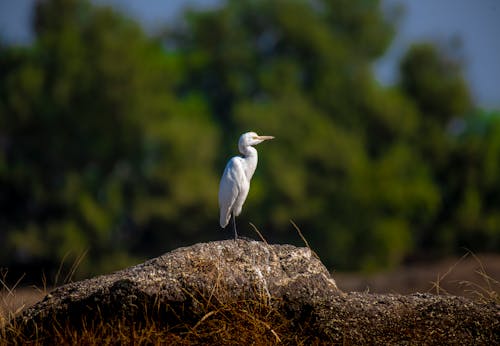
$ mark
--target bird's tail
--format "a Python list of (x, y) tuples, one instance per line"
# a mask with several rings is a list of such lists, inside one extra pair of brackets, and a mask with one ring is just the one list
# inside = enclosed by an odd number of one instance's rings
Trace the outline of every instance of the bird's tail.
[(228, 225), (231, 215), (231, 214), (232, 213), (228, 212), (221, 211), (220, 214), (220, 225), (223, 229), (224, 228)]

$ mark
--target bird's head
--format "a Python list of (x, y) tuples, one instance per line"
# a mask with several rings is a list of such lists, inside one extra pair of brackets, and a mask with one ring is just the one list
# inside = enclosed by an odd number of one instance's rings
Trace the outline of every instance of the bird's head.
[(248, 132), (241, 135), (239, 141), (238, 146), (240, 149), (245, 147), (252, 146), (259, 144), (266, 140), (269, 140), (275, 138), (272, 136), (259, 136), (257, 133), (253, 132)]

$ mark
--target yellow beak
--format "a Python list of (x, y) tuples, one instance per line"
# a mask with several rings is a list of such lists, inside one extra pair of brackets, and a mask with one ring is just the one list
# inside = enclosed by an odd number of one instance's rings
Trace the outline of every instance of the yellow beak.
[(259, 136), (255, 137), (256, 139), (261, 140), (268, 140), (276, 138), (273, 136), (267, 136), (263, 135), (265, 136)]

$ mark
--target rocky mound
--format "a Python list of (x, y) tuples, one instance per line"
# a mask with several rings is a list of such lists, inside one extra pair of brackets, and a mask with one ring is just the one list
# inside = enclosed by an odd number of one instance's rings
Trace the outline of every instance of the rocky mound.
[[(45, 329), (54, 324), (69, 323), (76, 328), (90, 321), (110, 321), (119, 318), (134, 324), (151, 318), (168, 328), (182, 323), (196, 327), (203, 321), (214, 316), (217, 309), (247, 302), (257, 302), (286, 317), (292, 327), (300, 331), (305, 338), (312, 336), (319, 342), (365, 343), (468, 344), (494, 344), (500, 342), (500, 306), (494, 302), (480, 303), (459, 297), (416, 294), (407, 296), (393, 295), (376, 295), (357, 293), (342, 293), (317, 256), (309, 248), (299, 248), (289, 245), (269, 245), (262, 242), (245, 240), (229, 240), (200, 244), (178, 249), (162, 256), (112, 274), (72, 283), (55, 289), (40, 302), (24, 311), (16, 320), (17, 325), (22, 327), (24, 335)], [(264, 323), (279, 339), (271, 325)]]
[(190, 247), (180, 248), (164, 255), (141, 264), (107, 275), (65, 285), (54, 290), (39, 303), (26, 310), (21, 317), (26, 321), (33, 320), (40, 321), (57, 316), (79, 318), (83, 315), (93, 315), (98, 311), (103, 315), (123, 313), (130, 314), (138, 305), (167, 305), (181, 308), (186, 313), (197, 314), (197, 305), (208, 297), (221, 303), (242, 300), (259, 300), (297, 302), (310, 302), (340, 294), (335, 282), (316, 255), (307, 248), (299, 248), (289, 245), (268, 245), (262, 242), (242, 240), (228, 240), (224, 241), (197, 244)]

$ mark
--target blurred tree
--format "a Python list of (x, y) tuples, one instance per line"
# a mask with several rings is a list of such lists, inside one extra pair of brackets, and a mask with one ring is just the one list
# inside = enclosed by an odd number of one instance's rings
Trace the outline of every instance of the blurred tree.
[(443, 248), (448, 252), (454, 252), (458, 248), (480, 249), (484, 251), (500, 251), (500, 121), (500, 113), (477, 110), (462, 118), (461, 123), (463, 128), (456, 136), (452, 144), (452, 151), (447, 168), (448, 178), (443, 185), (443, 195), (447, 203), (447, 217), (437, 221), (435, 239), (432, 245), (436, 252), (444, 253)]
[(472, 119), (477, 117), (469, 115), (473, 107), (467, 85), (462, 75), (459, 63), (450, 55), (430, 44), (424, 43), (412, 47), (401, 62), (401, 89), (413, 100), (419, 111), (419, 120), (417, 136), (414, 146), (426, 160), (428, 166), (431, 170), (432, 178), (438, 188), (441, 201), (439, 210), (434, 219), (421, 229), (416, 239), (418, 249), (428, 249), (428, 255), (451, 254), (462, 246), (471, 246), (474, 242), (459, 242), (461, 229), (465, 226), (463, 222), (467, 219), (466, 223), (475, 223), (472, 219), (479, 217), (481, 194), (475, 187), (481, 175), (465, 176), (477, 171), (480, 158), (478, 150), (484, 146), (473, 136), (460, 136), (461, 140), (457, 140), (458, 131), (463, 131), (458, 127), (465, 126), (465, 118)]
[(176, 54), (166, 54), (159, 43), (146, 38), (137, 25), (106, 8), (94, 8), (85, 1), (70, 0), (38, 1), (35, 15), (36, 43), (28, 49), (4, 48), (1, 53), (0, 68), (2, 79), (0, 87), (1, 143), (0, 178), (3, 239), (5, 251), (0, 255), (3, 264), (14, 265), (42, 263), (53, 270), (64, 258), (68, 266), (84, 249), (90, 252), (80, 270), (81, 274), (119, 268), (130, 261), (130, 250), (139, 255), (158, 253), (179, 242), (201, 228), (208, 216), (216, 212), (215, 194), (217, 177), (213, 174), (213, 163), (218, 133), (211, 123), (203, 102), (196, 98), (177, 99), (172, 90), (182, 76)]
[(395, 266), (409, 256), (448, 254), (466, 245), (474, 250), (499, 250), (500, 210), (500, 128), (498, 115), (475, 111), (458, 63), (429, 44), (413, 46), (402, 60), (400, 84), (388, 89), (377, 84), (370, 66), (386, 50), (394, 32), (381, 13), (378, 0), (342, 0), (230, 0), (214, 10), (187, 13), (184, 25), (170, 29), (160, 38), (149, 38), (131, 21), (106, 8), (94, 7), (84, 0), (37, 1), (34, 22), (37, 38), (32, 48), (0, 47), (0, 219), (1, 263), (11, 267), (41, 266), (55, 270), (64, 258), (69, 265), (85, 249), (90, 252), (79, 271), (80, 275), (119, 268), (137, 257), (152, 256), (184, 244), (225, 236), (217, 232), (217, 184), (227, 158), (237, 152), (236, 140), (241, 133), (250, 130), (278, 137), (259, 151), (261, 158), (241, 220), (252, 220), (270, 240), (301, 243), (288, 220), (295, 220), (328, 267), (373, 270)]
[(399, 263), (412, 247), (414, 227), (420, 227), (435, 211), (439, 198), (423, 162), (409, 144), (416, 138), (418, 114), (414, 106), (398, 90), (384, 90), (377, 85), (371, 72), (371, 63), (384, 52), (392, 36), (392, 27), (383, 20), (378, 1), (319, 1), (312, 4), (306, 1), (228, 1), (227, 5), (214, 11), (189, 14), (187, 26), (168, 34), (167, 43), (185, 54), (184, 61), (188, 75), (181, 90), (204, 94), (220, 124), (227, 134), (225, 144), (232, 147), (239, 133), (248, 129), (276, 135), (278, 140), (261, 151), (262, 159), (245, 209), (272, 239), (290, 241), (292, 229), (288, 219), (297, 221), (327, 264), (348, 268), (375, 268)]
[(424, 155), (432, 161), (432, 165), (437, 168), (446, 162), (448, 155), (449, 143), (445, 142), (450, 138), (446, 133), (447, 127), (452, 119), (461, 117), (472, 109), (471, 99), (468, 88), (462, 74), (459, 63), (449, 54), (437, 50), (435, 46), (423, 43), (412, 47), (403, 59), (400, 66), (401, 74), (401, 88), (416, 104), (420, 112), (419, 137), (424, 135), (428, 140), (418, 143)]

